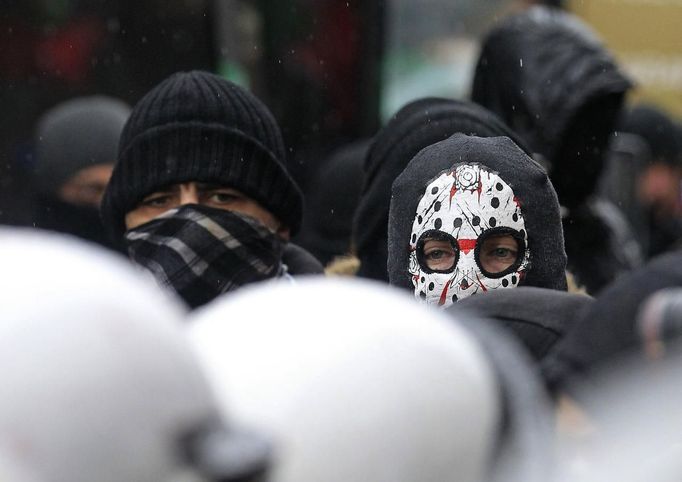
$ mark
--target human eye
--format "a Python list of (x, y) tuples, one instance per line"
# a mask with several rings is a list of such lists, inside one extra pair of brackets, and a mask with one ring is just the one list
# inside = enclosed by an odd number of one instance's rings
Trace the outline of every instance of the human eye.
[(165, 207), (170, 204), (172, 195), (168, 193), (154, 193), (143, 200), (141, 204), (147, 207), (157, 208), (161, 208)]
[(489, 273), (497, 274), (502, 272), (511, 266), (518, 260), (520, 251), (519, 246), (515, 238), (510, 235), (504, 235), (502, 236), (492, 236), (485, 239), (482, 245), (479, 258), (480, 266)]
[(210, 197), (211, 199), (217, 202), (224, 202), (222, 203), (234, 201), (238, 197), (234, 195), (229, 193), (219, 192), (215, 192), (217, 193), (213, 193)]
[(517, 254), (516, 250), (506, 247), (495, 247), (489, 254), (492, 256), (499, 258), (515, 258)]
[(217, 205), (222, 205), (234, 203), (243, 197), (231, 190), (223, 189), (214, 189), (212, 190), (208, 190), (205, 194), (205, 198), (209, 203)]
[(449, 242), (433, 240), (427, 240), (424, 246), (423, 251), (424, 260), (428, 268), (441, 271), (450, 269), (454, 264), (456, 256), (455, 250)]
[(445, 250), (437, 248), (426, 252), (425, 251), (425, 255), (427, 259), (435, 260), (439, 260), (447, 256), (448, 254)]

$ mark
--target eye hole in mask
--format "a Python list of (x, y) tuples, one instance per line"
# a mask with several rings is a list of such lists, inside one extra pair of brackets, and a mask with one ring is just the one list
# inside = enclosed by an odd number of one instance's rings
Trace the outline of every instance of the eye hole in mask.
[(422, 234), (417, 244), (417, 259), (423, 271), (427, 273), (448, 273), (453, 271), (456, 266), (459, 259), (459, 249), (456, 239), (450, 235), (441, 231), (435, 230), (430, 230)]
[(441, 231), (431, 230), (424, 233), (420, 238), (416, 246), (417, 259), (423, 271), (427, 273), (451, 273), (457, 265), (460, 255), (460, 250), (467, 253), (473, 248), (476, 262), (483, 275), (489, 278), (500, 278), (517, 270), (523, 261), (525, 254), (525, 244), (523, 234), (511, 228), (501, 227), (487, 230), (474, 240), (464, 239), (458, 240), (449, 234)]
[(510, 273), (517, 271), (523, 261), (526, 252), (524, 237), (521, 232), (511, 228), (505, 227), (498, 227), (486, 231), (481, 234), (476, 242), (475, 255), (475, 259), (478, 266), (481, 271), (486, 277), (494, 279), (503, 277)]

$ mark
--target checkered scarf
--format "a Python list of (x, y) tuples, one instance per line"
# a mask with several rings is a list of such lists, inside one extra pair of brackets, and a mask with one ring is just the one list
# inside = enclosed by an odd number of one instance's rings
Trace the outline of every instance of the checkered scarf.
[(279, 276), (283, 270), (282, 265), (283, 241), (274, 233), (254, 219), (241, 214), (199, 205), (186, 205), (169, 211), (147, 223), (126, 232), (125, 239), (129, 255), (135, 262), (151, 271), (160, 284), (171, 288), (179, 294), (192, 309), (204, 304), (221, 294), (235, 289), (245, 284)]

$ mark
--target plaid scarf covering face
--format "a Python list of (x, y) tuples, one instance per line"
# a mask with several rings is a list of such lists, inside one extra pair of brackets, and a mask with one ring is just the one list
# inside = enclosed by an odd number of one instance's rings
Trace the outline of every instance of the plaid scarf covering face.
[(185, 205), (171, 210), (148, 222), (126, 232), (125, 241), (129, 255), (133, 261), (151, 271), (161, 285), (172, 288), (192, 309), (202, 305), (221, 294), (246, 284), (278, 276), (282, 270), (282, 255), (285, 243), (272, 231), (251, 217), (234, 212), (198, 205)]

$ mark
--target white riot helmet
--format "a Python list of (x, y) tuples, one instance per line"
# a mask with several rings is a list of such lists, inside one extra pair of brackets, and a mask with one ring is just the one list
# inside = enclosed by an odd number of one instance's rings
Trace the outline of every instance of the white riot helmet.
[[(221, 422), (212, 395), (184, 335), (182, 308), (151, 285), (140, 279), (124, 262), (86, 245), (60, 237), (0, 229), (0, 366), (4, 367), (0, 392), (0, 450), (10, 466), (25, 468), (40, 482), (89, 482), (251, 480), (240, 476), (261, 471), (254, 446), (231, 439)], [(229, 459), (236, 449), (247, 456)]]
[(219, 301), (196, 313), (190, 320), (191, 337), (216, 392), (236, 422), (246, 423), (269, 435), (274, 447), (273, 482), (442, 482), (447, 481), (472, 482), (484, 480), (496, 444), (500, 411), (495, 376), (481, 349), (469, 334), (439, 314), (384, 286), (360, 281), (309, 280), (296, 284), (259, 285)]

